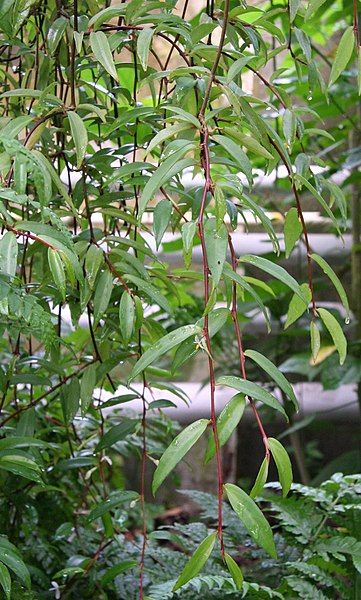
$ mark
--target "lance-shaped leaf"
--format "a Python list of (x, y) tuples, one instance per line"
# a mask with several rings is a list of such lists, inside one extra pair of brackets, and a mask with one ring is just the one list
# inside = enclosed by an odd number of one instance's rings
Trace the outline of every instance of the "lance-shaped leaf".
[(225, 553), (225, 560), (227, 567), (236, 586), (237, 590), (241, 590), (243, 585), (243, 575), (241, 570), (239, 566), (233, 558), (227, 553)]
[(345, 290), (340, 280), (335, 273), (328, 263), (326, 262), (324, 258), (316, 254), (312, 254), (311, 256), (314, 261), (321, 267), (323, 271), (329, 278), (333, 284), (337, 292), (346, 311), (346, 319), (349, 319), (350, 312), (348, 300)]
[(269, 448), (277, 467), (279, 478), (280, 483), (282, 488), (283, 496), (286, 497), (290, 489), (293, 480), (292, 465), (289, 456), (287, 452), (281, 443), (276, 439), (272, 438), (268, 438)]
[(331, 220), (333, 224), (342, 239), (341, 231), (337, 220), (334, 214), (326, 202), (321, 195), (311, 183), (305, 178), (299, 174), (295, 174), (294, 177), (296, 182), (300, 183), (307, 188), (319, 203), (328, 216)]
[(281, 266), (276, 264), (269, 260), (262, 257), (251, 255), (246, 255), (239, 258), (239, 261), (250, 264), (257, 267), (266, 272), (286, 285), (299, 296), (301, 300), (303, 300), (307, 308), (308, 302), (302, 289), (295, 279)]
[(262, 312), (266, 321), (268, 331), (271, 331), (271, 326), (268, 313), (266, 308), (258, 294), (254, 290), (252, 286), (243, 277), (233, 270), (231, 266), (227, 262), (224, 265), (224, 276), (227, 277), (238, 284), (241, 288), (248, 292), (253, 298)]
[(63, 15), (54, 21), (51, 25), (49, 29), (48, 36), (48, 47), (51, 54), (54, 54), (60, 42), (61, 38), (62, 38), (69, 23), (68, 19), (66, 19)]
[(305, 283), (300, 286), (303, 292), (303, 296), (307, 301), (307, 306), (304, 301), (296, 294), (294, 294), (289, 305), (287, 316), (284, 328), (286, 329), (306, 312), (308, 305), (311, 301), (311, 292), (308, 284)]
[(261, 494), (268, 477), (269, 461), (266, 456), (262, 462), (254, 484), (251, 490), (250, 494), (251, 498), (254, 498)]
[(201, 419), (186, 427), (171, 443), (160, 459), (153, 477), (152, 488), (153, 495), (154, 495), (164, 480), (190, 449), (199, 439), (206, 429), (209, 423), (208, 419)]
[(174, 592), (191, 580), (199, 573), (207, 561), (212, 552), (218, 534), (215, 531), (202, 541), (182, 571), (175, 584), (172, 591)]
[(147, 69), (149, 53), (152, 40), (154, 33), (154, 29), (150, 28), (143, 28), (139, 33), (137, 40), (137, 54), (142, 67), (145, 72)]
[(311, 321), (310, 328), (311, 347), (312, 359), (314, 363), (316, 362), (318, 354), (320, 350), (320, 344), (321, 346), (320, 337), (320, 333), (316, 324), (315, 321)]
[(65, 301), (66, 295), (66, 277), (63, 263), (60, 256), (58, 251), (48, 248), (48, 261), (50, 270), (55, 283), (59, 290), (61, 294), (63, 301)]
[(246, 356), (258, 364), (270, 377), (279, 387), (286, 395), (289, 399), (294, 405), (296, 410), (298, 410), (298, 402), (296, 397), (292, 385), (288, 381), (281, 371), (267, 358), (265, 356), (254, 350), (247, 350), (244, 355)]
[(158, 250), (161, 243), (163, 237), (167, 229), (172, 213), (172, 204), (167, 200), (161, 200), (156, 206), (154, 210), (153, 217), (153, 225), (156, 242), (156, 246)]
[(85, 416), (87, 410), (93, 399), (93, 394), (97, 379), (96, 374), (97, 364), (90, 364), (84, 371), (81, 381), (80, 390), (81, 410), (82, 416)]
[(318, 308), (317, 311), (324, 324), (326, 328), (329, 332), (338, 351), (341, 365), (343, 364), (346, 358), (347, 350), (347, 342), (345, 336), (339, 323), (335, 317), (327, 310), (323, 308)]
[(2, 588), (5, 594), (6, 600), (10, 600), (11, 594), (11, 578), (9, 572), (7, 568), (4, 564), (0, 562), (0, 585)]
[(190, 267), (192, 256), (193, 242), (197, 229), (197, 225), (194, 221), (190, 221), (183, 224), (181, 231), (183, 247), (183, 255), (185, 267), (188, 269)]
[(68, 116), (72, 138), (73, 138), (75, 146), (77, 161), (76, 165), (79, 170), (82, 164), (85, 157), (86, 150), (88, 142), (88, 138), (87, 131), (83, 122), (81, 118), (77, 113), (73, 111), (69, 111)]
[(344, 32), (341, 38), (339, 45), (337, 49), (335, 58), (332, 65), (330, 77), (328, 86), (329, 87), (335, 83), (348, 64), (352, 55), (355, 43), (353, 27), (349, 26)]
[(217, 229), (216, 219), (209, 219), (205, 222), (204, 229), (204, 233), (208, 266), (211, 272), (213, 283), (213, 287), (217, 287), (221, 277), (226, 257), (228, 242), (228, 233), (225, 225), (223, 223), (219, 229)]
[(107, 37), (102, 31), (99, 31), (90, 33), (90, 44), (93, 52), (96, 59), (111, 76), (118, 82), (118, 75), (115, 66), (112, 54)]
[(15, 276), (17, 264), (18, 248), (16, 237), (13, 232), (8, 232), (0, 239), (0, 273), (8, 275), (12, 277)]
[(293, 207), (287, 212), (284, 225), (284, 230), (285, 250), (286, 258), (288, 258), (292, 251), (296, 243), (299, 239), (302, 233), (302, 225), (300, 221), (298, 215), (297, 208)]
[(131, 381), (135, 378), (151, 364), (163, 355), (189, 337), (194, 336), (197, 332), (201, 333), (201, 328), (196, 324), (189, 324), (181, 327), (167, 334), (145, 351), (135, 365), (128, 380)]
[(14, 474), (37, 482), (38, 483), (42, 483), (41, 472), (40, 467), (31, 459), (23, 455), (13, 453), (0, 456), (0, 470), (3, 469)]
[(96, 326), (102, 316), (108, 307), (113, 287), (113, 276), (108, 270), (104, 270), (100, 276), (97, 284), (94, 296), (94, 326)]
[[(246, 405), (246, 401), (243, 394), (239, 393), (234, 396), (227, 404), (221, 412), (217, 419), (217, 430), (219, 443), (221, 447), (226, 443), (237, 426), (241, 419)], [(214, 435), (211, 433), (207, 447), (204, 461), (206, 465), (213, 457), (215, 453), (215, 444)]]
[(234, 376), (223, 376), (217, 379), (217, 384), (233, 388), (255, 400), (257, 400), (282, 413), (286, 418), (288, 420), (286, 413), (282, 405), (273, 395), (256, 383)]
[(134, 302), (130, 294), (125, 290), (121, 298), (119, 306), (119, 311), (120, 333), (125, 345), (128, 345), (134, 330), (135, 320), (135, 307)]
[(256, 543), (260, 546), (273, 558), (277, 557), (272, 531), (270, 525), (257, 505), (241, 488), (233, 484), (225, 484), (224, 487), (231, 505), (233, 509), (244, 525)]
[(88, 282), (90, 289), (93, 289), (94, 284), (99, 270), (101, 266), (104, 262), (103, 250), (94, 244), (91, 244), (89, 247), (85, 256), (85, 264), (86, 278)]
[(252, 185), (253, 181), (252, 172), (252, 166), (250, 161), (248, 157), (244, 151), (240, 148), (241, 147), (228, 137), (221, 135), (212, 135), (213, 139), (224, 148), (239, 165), (243, 173), (245, 174), (250, 185)]
[(126, 274), (123, 278), (131, 282), (136, 285), (136, 287), (147, 295), (156, 304), (160, 306), (163, 310), (169, 314), (173, 312), (172, 308), (163, 294), (154, 286), (149, 282), (145, 281), (134, 275)]
[(15, 574), (29, 590), (31, 584), (29, 571), (21, 557), (16, 547), (5, 538), (1, 536), (0, 539), (0, 561), (9, 569), (15, 573)]
[(91, 510), (88, 516), (88, 521), (90, 522), (96, 519), (101, 517), (108, 512), (122, 505), (135, 500), (139, 498), (139, 494), (137, 492), (128, 490), (122, 490), (113, 492), (112, 492), (108, 499), (104, 501), (99, 503), (96, 507)]

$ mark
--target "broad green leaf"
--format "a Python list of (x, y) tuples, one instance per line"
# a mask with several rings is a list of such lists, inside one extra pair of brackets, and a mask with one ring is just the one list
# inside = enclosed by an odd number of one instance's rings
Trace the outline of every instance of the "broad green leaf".
[(347, 350), (347, 342), (345, 336), (339, 323), (335, 317), (327, 310), (323, 308), (318, 308), (317, 311), (326, 328), (329, 332), (338, 351), (341, 365), (343, 364), (346, 358)]
[(250, 493), (250, 498), (254, 498), (260, 495), (262, 492), (268, 476), (269, 462), (265, 456), (262, 462), (254, 484)]
[(257, 267), (266, 272), (286, 285), (293, 291), (297, 294), (307, 307), (308, 303), (303, 290), (297, 282), (284, 268), (277, 264), (276, 264), (269, 260), (259, 256), (250, 255), (246, 255), (239, 258), (239, 261), (250, 264)]
[(189, 560), (178, 578), (172, 590), (174, 592), (180, 588), (196, 576), (201, 570), (209, 558), (215, 545), (217, 535), (216, 531), (203, 540)]
[(174, 117), (185, 121), (190, 123), (193, 125), (198, 129), (202, 128), (201, 127), (200, 121), (192, 114), (177, 106), (176, 106), (169, 105), (164, 107), (164, 110), (169, 111), (176, 114), (177, 116), (178, 117)]
[(78, 411), (80, 403), (80, 386), (78, 378), (74, 377), (69, 384), (63, 386), (61, 392), (61, 402), (65, 423), (71, 423), (75, 417)]
[(63, 263), (60, 256), (58, 251), (48, 248), (48, 262), (51, 273), (55, 283), (61, 294), (63, 301), (65, 301), (66, 295), (66, 277)]
[(195, 221), (190, 221), (183, 224), (181, 231), (183, 247), (183, 255), (185, 267), (187, 270), (190, 266), (192, 257), (193, 242), (197, 229), (197, 225)]
[(252, 172), (252, 165), (244, 151), (240, 148), (241, 147), (228, 137), (221, 135), (213, 135), (212, 138), (228, 152), (234, 160), (238, 163), (243, 173), (245, 174), (250, 185), (252, 185), (253, 181)]
[(248, 149), (258, 156), (259, 155), (268, 160), (272, 160), (273, 158), (272, 154), (253, 137), (246, 135), (238, 130), (232, 128), (224, 127), (223, 132), (232, 137), (239, 142)]
[(291, 462), (289, 456), (287, 452), (281, 443), (276, 439), (272, 438), (268, 438), (269, 448), (277, 467), (280, 482), (282, 487), (283, 497), (286, 497), (290, 489), (293, 479), (292, 467)]
[(17, 262), (18, 252), (18, 246), (17, 242), (16, 237), (13, 232), (8, 232), (0, 239), (0, 273), (8, 275), (14, 277), (16, 273)]
[(225, 553), (225, 561), (230, 574), (236, 586), (237, 590), (241, 590), (243, 585), (243, 575), (241, 569), (234, 559), (227, 553)]
[(94, 508), (90, 512), (88, 516), (88, 521), (90, 522), (96, 519), (101, 517), (105, 514), (114, 509), (126, 503), (131, 502), (139, 498), (139, 494), (134, 491), (124, 490), (112, 492), (107, 500), (101, 502)]
[(84, 371), (81, 379), (80, 390), (81, 412), (82, 416), (84, 417), (88, 408), (92, 402), (94, 390), (97, 380), (96, 373), (97, 365), (94, 363), (87, 367)]
[(355, 42), (353, 27), (349, 25), (344, 32), (339, 43), (334, 60), (332, 64), (331, 72), (328, 86), (329, 87), (335, 83), (347, 66), (353, 53)]
[(135, 560), (129, 559), (123, 561), (118, 564), (111, 567), (107, 569), (105, 573), (101, 578), (100, 582), (102, 586), (106, 586), (110, 583), (121, 573), (131, 568), (137, 567), (139, 563)]
[(233, 509), (244, 525), (255, 542), (260, 546), (273, 558), (277, 557), (272, 531), (270, 525), (257, 505), (241, 488), (233, 484), (225, 484), (224, 487), (231, 505)]
[(233, 388), (251, 398), (259, 401), (282, 413), (286, 418), (288, 420), (286, 413), (282, 405), (273, 395), (256, 383), (234, 376), (221, 376), (217, 381), (217, 385), (224, 385)]
[(217, 287), (221, 277), (226, 257), (228, 242), (228, 234), (226, 226), (223, 224), (217, 231), (216, 219), (208, 219), (204, 225), (204, 234), (208, 265), (212, 276), (213, 286), (215, 288)]
[(4, 455), (0, 456), (0, 470), (3, 469), (14, 474), (37, 482), (38, 483), (42, 483), (41, 472), (40, 468), (33, 460), (22, 455), (13, 453), (14, 454)]
[(154, 33), (154, 29), (150, 28), (143, 28), (139, 33), (137, 40), (137, 54), (142, 67), (145, 72), (147, 70), (149, 53), (152, 40)]
[(111, 50), (109, 44), (107, 36), (101, 31), (99, 31), (90, 33), (90, 45), (96, 59), (111, 76), (118, 82), (118, 75), (115, 66)]
[(85, 264), (86, 278), (89, 285), (90, 289), (93, 289), (97, 274), (100, 268), (104, 261), (103, 253), (102, 249), (95, 245), (96, 244), (91, 244), (89, 247), (85, 256)]
[(69, 111), (68, 116), (72, 138), (73, 138), (75, 146), (77, 161), (76, 165), (79, 170), (81, 166), (85, 157), (88, 142), (88, 138), (87, 131), (81, 118), (77, 113), (73, 111)]
[(215, 207), (215, 212), (216, 224), (217, 232), (221, 228), (224, 222), (225, 215), (227, 214), (227, 205), (225, 196), (220, 186), (215, 185), (213, 193), (214, 197)]
[(308, 284), (305, 283), (300, 286), (303, 292), (303, 296), (307, 301), (307, 306), (304, 301), (295, 293), (292, 298), (288, 308), (287, 317), (284, 328), (286, 329), (306, 312), (308, 305), (311, 301), (311, 292)]
[(313, 14), (324, 4), (326, 0), (310, 0), (310, 1), (307, 7), (304, 18), (306, 22)]
[(296, 116), (294, 112), (288, 109), (286, 109), (283, 116), (283, 131), (286, 142), (288, 148), (292, 148), (296, 135), (297, 127), (297, 123)]
[(118, 442), (126, 439), (131, 436), (134, 432), (138, 424), (138, 419), (127, 419), (122, 420), (120, 424), (110, 428), (110, 430), (104, 434), (104, 435), (100, 440), (96, 448), (97, 451), (110, 447)]
[(171, 443), (160, 458), (158, 465), (154, 473), (152, 485), (152, 491), (154, 495), (164, 480), (180, 461), (201, 436), (209, 425), (209, 421), (206, 419), (201, 419), (191, 424), (181, 431)]
[(315, 321), (311, 321), (310, 327), (311, 349), (313, 363), (315, 363), (317, 359), (318, 353), (319, 353), (321, 344), (320, 339), (320, 333), (318, 329), (317, 325)]
[(227, 83), (228, 83), (232, 82), (235, 78), (242, 70), (248, 63), (248, 62), (255, 57), (251, 56), (243, 56), (235, 61), (230, 67), (228, 70), (227, 75)]
[(126, 347), (128, 345), (134, 330), (135, 320), (135, 307), (134, 302), (130, 294), (125, 290), (121, 298), (119, 306), (119, 311), (120, 333)]
[(254, 350), (247, 350), (244, 354), (259, 365), (279, 387), (286, 395), (293, 404), (298, 411), (298, 402), (296, 397), (292, 385), (288, 381), (281, 371), (267, 358), (265, 356)]
[(6, 600), (10, 600), (11, 594), (11, 578), (9, 572), (7, 568), (4, 564), (0, 562), (0, 585), (2, 588), (5, 594)]
[(172, 213), (172, 204), (167, 200), (162, 200), (156, 204), (153, 214), (153, 226), (157, 250), (161, 243), (163, 237), (167, 229)]
[(301, 0), (289, 0), (289, 13), (290, 23), (293, 23), (294, 20), (297, 15), (301, 2)]
[(58, 17), (51, 25), (49, 29), (48, 36), (48, 47), (51, 54), (55, 53), (69, 23), (68, 19), (63, 16)]
[(33, 119), (33, 116), (23, 115), (22, 116), (16, 117), (8, 122), (1, 130), (1, 136), (5, 138), (14, 138), (24, 129), (29, 126)]
[(350, 310), (347, 296), (343, 286), (340, 280), (337, 276), (333, 270), (323, 257), (316, 254), (312, 254), (311, 256), (314, 261), (320, 266), (323, 271), (329, 278), (333, 284), (338, 294), (345, 309), (346, 313), (346, 321), (348, 321), (350, 314)]
[(94, 306), (94, 326), (96, 326), (108, 307), (113, 287), (113, 276), (108, 270), (104, 270), (101, 274), (98, 280), (95, 291), (93, 304)]
[(151, 153), (157, 146), (159, 146), (166, 140), (180, 132), (189, 129), (190, 127), (188, 123), (178, 123), (171, 125), (160, 130), (151, 140), (146, 150), (147, 154)]
[(12, 544), (7, 544), (4, 546), (0, 541), (0, 561), (9, 569), (15, 573), (15, 574), (28, 589), (30, 588), (30, 575), (28, 570), (24, 562), (17, 552), (11, 549)]
[(187, 141), (185, 145), (181, 150), (178, 150), (164, 160), (161, 164), (148, 180), (143, 190), (139, 203), (138, 217), (140, 220), (149, 202), (155, 195), (158, 190), (175, 175), (180, 175), (184, 169), (194, 164), (194, 158), (183, 158), (184, 154), (189, 150), (189, 144)]
[(298, 214), (297, 208), (293, 207), (287, 212), (284, 225), (284, 230), (285, 250), (286, 258), (288, 258), (292, 251), (296, 243), (299, 239), (302, 233), (302, 225), (299, 219)]
[(195, 336), (197, 332), (201, 333), (201, 328), (196, 324), (189, 324), (181, 327), (169, 333), (164, 336), (144, 352), (135, 365), (129, 377), (129, 381), (133, 380), (151, 364), (157, 360), (166, 353), (186, 339), (192, 336)]
[[(217, 419), (217, 429), (219, 444), (222, 447), (228, 440), (240, 421), (242, 417), (246, 404), (245, 398), (243, 394), (239, 393), (232, 398), (223, 409)], [(206, 465), (213, 457), (215, 453), (215, 444), (214, 435), (211, 433), (207, 447), (204, 461)]]
[(173, 312), (172, 308), (165, 297), (157, 288), (147, 281), (145, 281), (134, 275), (128, 274), (124, 276), (124, 280), (132, 282), (137, 288), (143, 292), (166, 312), (171, 315)]

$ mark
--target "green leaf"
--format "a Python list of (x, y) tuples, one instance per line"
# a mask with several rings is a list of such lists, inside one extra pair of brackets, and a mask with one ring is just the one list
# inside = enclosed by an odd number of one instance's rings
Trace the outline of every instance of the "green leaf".
[(268, 522), (259, 508), (251, 498), (240, 488), (233, 484), (225, 484), (224, 487), (231, 505), (233, 509), (244, 525), (256, 543), (260, 546), (273, 558), (277, 557), (272, 531)]
[(233, 558), (227, 553), (226, 552), (224, 557), (227, 567), (236, 586), (237, 590), (241, 590), (243, 585), (243, 575), (241, 570), (239, 566)]
[(120, 491), (116, 491), (111, 493), (108, 499), (104, 501), (99, 503), (96, 507), (91, 510), (88, 516), (88, 521), (90, 522), (96, 519), (101, 517), (105, 514), (114, 509), (126, 503), (131, 502), (139, 498), (139, 494), (135, 491), (124, 490)]
[(121, 298), (119, 306), (119, 311), (120, 333), (126, 347), (129, 343), (134, 330), (135, 320), (135, 307), (134, 302), (130, 294), (125, 290)]
[(311, 321), (310, 328), (311, 348), (312, 358), (314, 363), (315, 363), (320, 349), (321, 344), (320, 339), (320, 333), (318, 329), (317, 325), (315, 321)]
[(219, 135), (213, 135), (212, 138), (226, 150), (230, 154), (233, 159), (237, 161), (243, 173), (245, 174), (250, 185), (252, 185), (253, 181), (252, 172), (252, 165), (244, 151), (240, 147), (239, 145), (229, 138), (225, 136)]
[(204, 232), (207, 260), (209, 268), (211, 272), (213, 284), (213, 288), (217, 287), (221, 277), (226, 256), (228, 244), (228, 234), (226, 226), (223, 223), (217, 231), (216, 219), (208, 219), (205, 223), (204, 228)]
[(198, 440), (204, 432), (208, 426), (209, 422), (207, 419), (201, 419), (184, 428), (170, 444), (161, 457), (153, 477), (152, 488), (153, 496), (155, 494), (161, 484), (178, 463)]
[(326, 0), (310, 0), (310, 1), (307, 7), (304, 18), (305, 21), (309, 20), (312, 15), (324, 4)]
[(226, 79), (228, 84), (234, 80), (236, 76), (237, 76), (253, 57), (254, 56), (243, 56), (232, 63), (232, 64), (228, 70)]
[(175, 152), (161, 163), (161, 164), (148, 180), (143, 190), (139, 203), (139, 208), (138, 217), (140, 220), (149, 202), (154, 196), (160, 187), (161, 187), (175, 175), (180, 175), (184, 169), (194, 164), (194, 158), (182, 158), (189, 148), (189, 144), (187, 141), (182, 149)]
[(84, 370), (81, 381), (80, 388), (81, 413), (84, 418), (87, 410), (91, 403), (93, 399), (93, 395), (94, 389), (97, 381), (96, 372), (97, 366), (95, 363), (90, 365)]
[(11, 578), (9, 572), (7, 568), (4, 564), (0, 562), (0, 584), (5, 594), (6, 600), (10, 600), (11, 594)]
[(283, 497), (286, 497), (290, 489), (293, 479), (292, 467), (291, 462), (289, 456), (287, 452), (281, 443), (276, 439), (272, 438), (268, 438), (269, 447), (272, 455), (277, 467), (280, 482), (282, 487)]
[(292, 148), (296, 136), (297, 128), (297, 123), (296, 116), (294, 112), (288, 109), (286, 109), (283, 116), (283, 131), (286, 142), (288, 148)]
[(48, 36), (48, 47), (50, 54), (54, 54), (64, 34), (69, 22), (65, 17), (61, 16), (54, 21), (51, 25), (49, 29)]
[(341, 229), (340, 229), (337, 220), (334, 215), (332, 211), (321, 195), (309, 181), (299, 174), (295, 174), (294, 177), (296, 182), (299, 182), (303, 185), (310, 191), (326, 213), (331, 220), (336, 229), (342, 239)]
[(330, 77), (328, 87), (334, 84), (337, 80), (346, 67), (349, 62), (353, 52), (355, 41), (353, 27), (349, 26), (344, 32), (342, 36), (336, 52), (336, 55), (332, 65)]
[(149, 53), (152, 40), (154, 33), (154, 29), (150, 28), (143, 28), (139, 33), (137, 40), (137, 54), (142, 67), (145, 72), (147, 69)]
[(16, 551), (12, 550), (13, 544), (6, 544), (6, 539), (0, 541), (0, 561), (9, 569), (15, 573), (15, 574), (28, 589), (30, 588), (30, 575), (28, 570), (24, 562)]
[(347, 342), (341, 327), (339, 323), (335, 317), (327, 310), (323, 308), (318, 308), (317, 311), (326, 328), (329, 332), (338, 351), (341, 365), (343, 364), (346, 358), (347, 350)]
[(133, 380), (151, 364), (163, 355), (186, 339), (195, 335), (197, 331), (201, 332), (201, 328), (196, 324), (189, 324), (181, 327), (165, 335), (154, 344), (151, 345), (142, 355), (134, 366), (129, 378), (129, 382)]
[(232, 268), (228, 263), (224, 263), (224, 276), (227, 277), (238, 284), (241, 288), (247, 291), (254, 299), (258, 306), (262, 312), (266, 321), (268, 331), (270, 332), (271, 326), (268, 313), (266, 308), (258, 294), (254, 290), (252, 286), (247, 282), (245, 278), (240, 275), (235, 271)]
[(279, 387), (286, 395), (293, 404), (298, 411), (298, 402), (296, 397), (292, 385), (288, 381), (281, 371), (267, 358), (258, 352), (254, 350), (247, 350), (244, 354), (259, 365), (270, 377)]
[(118, 442), (126, 439), (133, 434), (138, 424), (138, 419), (123, 419), (122, 423), (111, 428), (100, 440), (96, 448), (97, 451), (110, 447)]
[(301, 0), (289, 0), (289, 13), (290, 23), (293, 23), (294, 20), (297, 15), (301, 2)]
[(104, 261), (103, 253), (102, 249), (95, 245), (96, 244), (91, 244), (89, 247), (85, 256), (85, 264), (86, 278), (89, 285), (90, 289), (93, 289), (97, 274), (100, 268)]
[(233, 388), (246, 395), (267, 405), (283, 414), (286, 418), (288, 420), (286, 413), (281, 403), (271, 394), (256, 383), (234, 376), (223, 376), (217, 379), (217, 384)]
[(153, 226), (157, 250), (161, 243), (163, 237), (167, 229), (172, 213), (172, 204), (167, 200), (165, 199), (158, 202), (154, 210), (153, 217)]
[(348, 321), (350, 314), (350, 310), (347, 296), (344, 288), (340, 280), (335, 273), (328, 263), (320, 256), (316, 254), (312, 254), (311, 256), (314, 261), (320, 266), (323, 271), (329, 278), (333, 284), (338, 294), (345, 309), (346, 313), (346, 321)]
[(254, 484), (250, 493), (250, 498), (254, 498), (260, 495), (262, 492), (268, 476), (269, 462), (265, 456), (262, 462)]
[(0, 273), (8, 275), (14, 277), (16, 273), (17, 262), (18, 252), (18, 246), (17, 242), (16, 237), (13, 232), (8, 232), (0, 239)]
[(96, 59), (111, 76), (118, 82), (118, 75), (115, 66), (112, 54), (107, 37), (102, 31), (99, 31), (90, 33), (90, 43), (91, 47)]
[[(217, 419), (217, 428), (219, 444), (221, 447), (226, 443), (237, 426), (241, 419), (246, 405), (246, 401), (243, 394), (239, 393), (234, 396), (226, 405), (221, 412)], [(204, 461), (206, 465), (213, 457), (215, 453), (215, 444), (214, 435), (211, 433), (206, 450)]]
[(246, 255), (239, 258), (239, 261), (247, 263), (257, 267), (266, 272), (286, 285), (296, 293), (304, 303), (307, 307), (308, 303), (303, 290), (297, 282), (284, 268), (277, 264), (276, 264), (269, 260), (262, 257), (251, 255)]
[(61, 401), (64, 418), (66, 423), (71, 423), (75, 417), (78, 411), (80, 402), (80, 386), (78, 378), (73, 378), (70, 383), (62, 387), (61, 396)]
[(148, 154), (152, 152), (156, 147), (161, 145), (165, 140), (184, 130), (189, 130), (190, 127), (188, 123), (177, 123), (172, 125), (171, 125), (160, 130), (151, 140), (147, 148), (146, 153)]
[(19, 476), (35, 481), (42, 484), (41, 471), (38, 465), (31, 459), (19, 454), (12, 454), (10, 455), (4, 455), (0, 456), (0, 468)]
[(284, 328), (286, 329), (306, 312), (308, 305), (311, 301), (311, 292), (308, 284), (305, 283), (300, 286), (303, 292), (303, 296), (307, 301), (307, 306), (305, 303), (298, 295), (294, 294), (292, 298), (288, 308), (287, 317)]
[(48, 262), (51, 273), (55, 283), (59, 290), (61, 295), (64, 302), (66, 298), (66, 277), (64, 268), (63, 263), (60, 256), (58, 251), (48, 248)]
[(181, 231), (183, 247), (183, 255), (185, 267), (187, 270), (190, 266), (192, 257), (193, 242), (197, 229), (197, 225), (195, 221), (190, 221), (183, 224)]
[(177, 580), (172, 590), (174, 592), (184, 585), (196, 576), (201, 570), (209, 558), (215, 545), (217, 535), (216, 531), (204, 539), (198, 547), (184, 568)]
[(110, 299), (113, 287), (113, 276), (107, 269), (101, 273), (97, 284), (94, 296), (94, 326), (96, 326), (104, 313), (107, 309)]
[(272, 154), (253, 137), (246, 135), (238, 130), (231, 128), (225, 127), (224, 131), (227, 135), (231, 136), (238, 141), (244, 146), (251, 151), (257, 155), (259, 155), (268, 160), (272, 160), (273, 158)]
[(166, 313), (170, 314), (174, 313), (173, 312), (172, 308), (165, 297), (157, 288), (147, 281), (145, 281), (134, 275), (126, 274), (124, 277), (124, 279), (131, 282), (136, 285), (137, 288), (145, 293), (152, 300), (163, 309)]
[(70, 127), (72, 137), (74, 141), (77, 159), (76, 166), (79, 170), (81, 166), (85, 157), (88, 142), (88, 138), (87, 131), (81, 118), (77, 113), (73, 111), (69, 111), (68, 116)]
[(131, 568), (137, 567), (138, 561), (129, 559), (124, 561), (107, 569), (105, 573), (101, 578), (100, 582), (102, 586), (106, 586), (110, 583), (121, 573)]
[(284, 225), (284, 229), (285, 249), (286, 258), (288, 258), (292, 251), (296, 243), (299, 239), (302, 233), (302, 225), (299, 219), (297, 209), (294, 207), (287, 212)]

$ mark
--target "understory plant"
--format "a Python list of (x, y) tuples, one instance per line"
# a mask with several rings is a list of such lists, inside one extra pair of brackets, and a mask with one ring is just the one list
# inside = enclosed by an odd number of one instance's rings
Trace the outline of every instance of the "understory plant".
[[(348, 223), (348, 183), (339, 187), (331, 177), (334, 167), (323, 106), (333, 105), (338, 88), (350, 104), (358, 102), (360, 53), (357, 3), (315, 0), (263, 3), (258, 7), (228, 0), (178, 4), (173, 0), (131, 0), (117, 5), (97, 0), (4, 0), (0, 6), (0, 225), (0, 324), (1, 328), (0, 469), (1, 500), (0, 585), (4, 598), (190, 598), (201, 592), (204, 598), (243, 597), (310, 598), (355, 597), (360, 567), (356, 501), (360, 480), (337, 477), (318, 488), (292, 487), (292, 463), (281, 441), (268, 435), (262, 417), (262, 406), (287, 424), (298, 410), (296, 394), (280, 367), (281, 357), (262, 351), (255, 335), (251, 348), (244, 344), (243, 323), (259, 315), (271, 333), (276, 304), (287, 298), (287, 310), (278, 317), (288, 336), (302, 316), (307, 333), (307, 361), (321, 361), (326, 348), (343, 366), (348, 348), (342, 325), (350, 323), (350, 306), (341, 280), (329, 263), (311, 248), (304, 201), (313, 204), (340, 246)], [(216, 472), (215, 499), (194, 493), (205, 511), (200, 522), (163, 529), (154, 523), (161, 510), (152, 499), (170, 481), (179, 462), (202, 438), (207, 438), (204, 467)], [(223, 477), (222, 450), (247, 409), (252, 413), (265, 454), (253, 486), (249, 491)], [(209, 413), (182, 428), (168, 419), (164, 410), (188, 399), (176, 382), (201, 353), (208, 366)], [(264, 254), (239, 253), (238, 241), (256, 221), (264, 236)], [(266, 175), (287, 193), (275, 207), (260, 185)], [(286, 262), (297, 245), (305, 249), (302, 275), (294, 278)], [(323, 305), (319, 292), (319, 275), (339, 301), (336, 309)], [(236, 347), (236, 368), (222, 359), (222, 335)], [(234, 395), (217, 417), (217, 387), (230, 387)], [(280, 485), (270, 498), (266, 484), (271, 460), (276, 467)], [(325, 70), (320, 57), (330, 31), (336, 35)], [(259, 368), (273, 389), (248, 374)], [(129, 408), (136, 399), (141, 412)]]

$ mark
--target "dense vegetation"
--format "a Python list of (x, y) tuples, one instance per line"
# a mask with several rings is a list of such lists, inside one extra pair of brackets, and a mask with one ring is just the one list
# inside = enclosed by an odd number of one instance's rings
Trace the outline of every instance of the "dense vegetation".
[[(357, 168), (360, 163), (358, 93), (361, 87), (360, 46), (357, 2), (324, 0), (271, 1), (256, 7), (231, 0), (184, 3), (180, 8), (174, 0), (132, 0), (113, 6), (99, 0), (3, 0), (0, 6), (0, 222), (0, 323), (2, 332), (0, 382), (0, 593), (5, 599), (66, 598), (193, 598), (201, 592), (203, 598), (358, 598), (361, 592), (360, 477), (337, 474), (317, 488), (293, 483), (292, 463), (281, 441), (267, 434), (267, 425), (280, 416), (294, 433), (298, 400), (284, 373), (321, 380), (328, 389), (360, 380), (361, 266), (361, 226)], [(161, 524), (162, 506), (153, 498), (194, 444), (208, 435), (204, 468), (217, 471), (215, 496), (196, 491), (186, 493), (199, 506), (184, 523)], [(254, 415), (256, 441), (264, 445), (264, 458), (255, 482), (248, 487), (225, 481), (221, 450), (239, 424), (246, 408)], [(304, 202), (320, 211), (325, 229), (341, 247), (343, 233), (353, 229), (352, 308), (356, 324), (351, 330), (349, 301), (338, 273), (311, 248)], [(209, 415), (184, 428), (168, 419), (163, 409), (175, 406), (170, 397), (188, 401), (176, 378), (202, 352), (208, 364)], [(256, 220), (266, 240), (264, 254), (237, 254), (237, 241)], [(270, 334), (269, 341), (243, 333), (243, 326), (261, 316)], [(286, 263), (297, 245), (305, 248), (304, 263), (296, 279)], [(232, 388), (234, 395), (217, 419), (217, 386)], [(258, 184), (268, 174), (283, 197), (275, 202)], [(321, 303), (324, 289), (339, 302), (335, 310)], [(276, 467), (280, 484), (267, 484), (269, 466)], [(133, 399), (141, 400), (141, 414), (127, 408)], [(136, 476), (129, 483), (129, 464), (136, 465)], [(167, 399), (151, 399), (154, 391), (164, 391)], [(174, 253), (182, 253), (182, 266), (173, 262)], [(302, 478), (302, 457), (295, 455)], [(201, 255), (201, 268), (197, 268), (195, 254)]]

